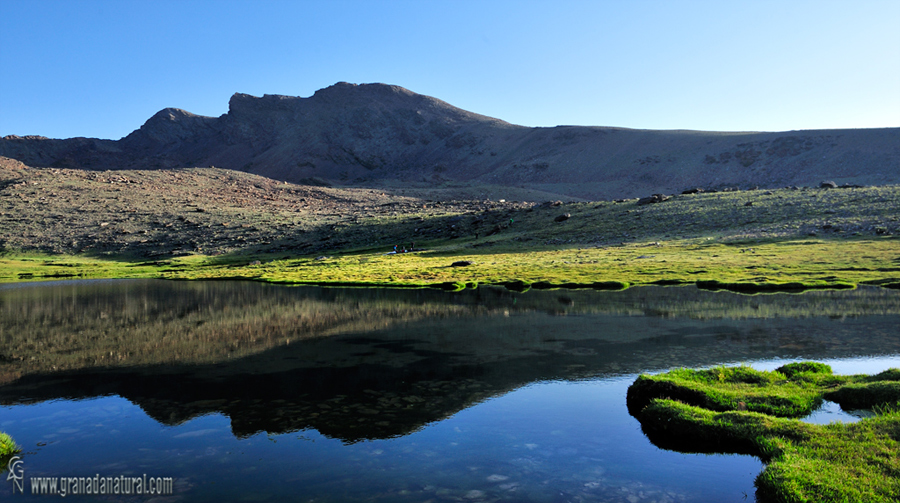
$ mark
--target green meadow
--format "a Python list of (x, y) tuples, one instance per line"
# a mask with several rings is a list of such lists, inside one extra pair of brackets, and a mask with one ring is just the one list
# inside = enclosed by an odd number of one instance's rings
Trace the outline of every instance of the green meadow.
[(448, 244), (425, 251), (387, 255), (384, 251), (350, 251), (314, 257), (275, 257), (265, 254), (239, 254), (224, 256), (191, 255), (151, 261), (125, 260), (102, 257), (8, 253), (0, 259), (0, 281), (79, 278), (251, 279), (264, 282), (333, 285), (460, 288), (480, 284), (507, 285), (518, 289), (563, 287), (584, 288), (623, 288), (630, 285), (695, 283), (704, 288), (744, 291), (797, 290), (812, 288), (848, 288), (860, 283), (895, 287), (900, 286), (900, 250), (894, 238), (839, 240), (804, 239), (747, 243), (718, 242), (711, 239), (622, 244), (608, 247), (567, 247), (559, 249), (517, 250), (513, 248), (482, 250)]

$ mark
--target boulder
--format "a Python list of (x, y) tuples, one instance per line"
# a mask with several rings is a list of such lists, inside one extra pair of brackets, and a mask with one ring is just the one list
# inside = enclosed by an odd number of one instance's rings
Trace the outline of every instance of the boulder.
[(638, 200), (637, 205), (654, 204), (668, 200), (672, 197), (661, 194), (654, 194), (651, 196), (642, 198)]

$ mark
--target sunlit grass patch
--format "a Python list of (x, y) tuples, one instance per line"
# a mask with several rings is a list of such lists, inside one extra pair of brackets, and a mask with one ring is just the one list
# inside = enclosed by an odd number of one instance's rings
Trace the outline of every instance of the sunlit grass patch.
[(73, 279), (126, 278), (151, 278), (164, 277), (168, 272), (202, 264), (202, 257), (181, 257), (156, 261), (145, 261), (78, 255), (8, 254), (0, 255), (0, 282), (58, 280)]
[(673, 398), (689, 404), (715, 411), (744, 410), (764, 413), (784, 417), (798, 417), (808, 414), (822, 403), (821, 385), (826, 382), (830, 385), (841, 384), (841, 379), (831, 375), (830, 369), (818, 373), (808, 372), (794, 374), (789, 378), (777, 371), (761, 371), (745, 366), (733, 367), (719, 367), (703, 370), (679, 369), (655, 376), (641, 375), (629, 389), (628, 398), (630, 410), (638, 411), (650, 403), (652, 399), (660, 397)]
[(809, 425), (813, 434), (802, 440), (794, 440), (779, 436), (766, 436), (767, 447), (772, 455), (767, 467), (756, 480), (757, 495), (761, 501), (810, 502), (841, 501), (854, 502), (896, 502), (900, 496), (900, 446), (897, 441), (900, 436), (900, 413), (894, 412), (867, 419), (854, 424)]
[(15, 442), (9, 435), (3, 432), (0, 432), (0, 465), (4, 470), (10, 457), (21, 451), (20, 447)]
[[(610, 247), (576, 247), (549, 249), (523, 247), (503, 250), (475, 250), (453, 244), (430, 248), (425, 252), (387, 255), (384, 251), (338, 253), (308, 257), (285, 254), (239, 254), (208, 256), (199, 253), (156, 260), (115, 259), (108, 257), (6, 254), (0, 257), (0, 281), (81, 278), (121, 278), (152, 277), (175, 279), (248, 279), (280, 283), (315, 284), (360, 284), (406, 286), (423, 286), (451, 282), (490, 284), (528, 284), (535, 288), (571, 288), (620, 289), (629, 285), (697, 283), (699, 287), (750, 293), (851, 288), (858, 283), (891, 284), (898, 275), (892, 266), (900, 253), (900, 244), (895, 240), (836, 240), (825, 242), (766, 243), (755, 246), (751, 254), (740, 247), (720, 243), (702, 244), (678, 241)], [(464, 268), (451, 266), (457, 262), (469, 262)]]
[[(898, 396), (900, 370), (893, 369), (875, 376), (834, 376), (827, 365), (813, 362), (801, 362), (784, 366), (774, 371), (760, 371), (747, 367), (719, 367), (702, 370), (679, 369), (655, 376), (641, 375), (628, 390), (629, 411), (639, 419), (646, 434), (657, 446), (687, 452), (749, 453), (759, 456), (768, 466), (755, 480), (759, 501), (798, 502), (841, 501), (866, 502), (897, 501), (900, 491), (900, 407)], [(878, 415), (853, 424), (813, 425), (789, 418), (807, 414), (820, 403), (823, 397), (837, 400), (847, 408), (865, 407), (873, 409)]]

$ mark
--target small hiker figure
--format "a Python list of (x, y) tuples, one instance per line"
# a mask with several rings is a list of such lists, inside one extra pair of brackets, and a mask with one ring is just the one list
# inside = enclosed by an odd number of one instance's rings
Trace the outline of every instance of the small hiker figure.
[(414, 251), (415, 248), (414, 243), (415, 242), (411, 242), (410, 245), (410, 247), (409, 251)]
[(394, 245), (393, 250), (396, 253), (398, 250), (398, 245)]

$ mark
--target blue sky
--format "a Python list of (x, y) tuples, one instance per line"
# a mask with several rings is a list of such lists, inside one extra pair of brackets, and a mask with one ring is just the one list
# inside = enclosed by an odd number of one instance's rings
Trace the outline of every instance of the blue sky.
[(0, 0), (0, 134), (38, 134), (58, 138), (81, 136), (118, 139), (135, 129), (162, 107), (175, 107), (214, 117), (227, 112), (228, 99), (234, 92), (307, 96), (338, 81), (393, 83), (471, 111), (527, 126), (592, 125), (653, 129), (749, 131), (900, 126), (900, 0), (794, 1), (739, 0), (455, 1), (256, 1)]

